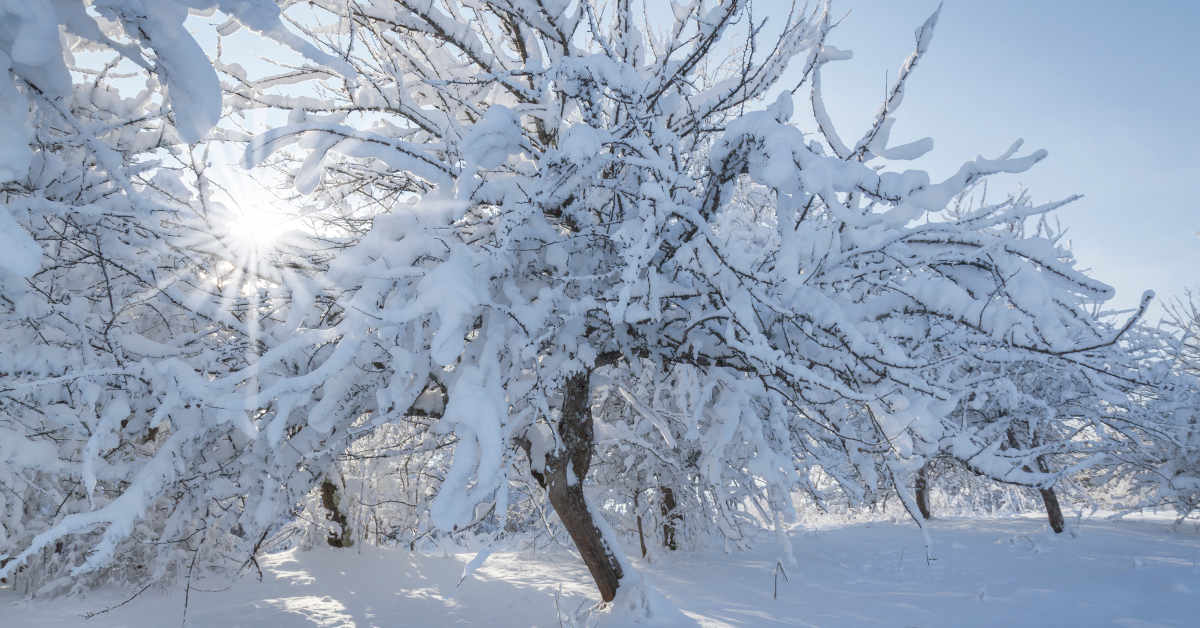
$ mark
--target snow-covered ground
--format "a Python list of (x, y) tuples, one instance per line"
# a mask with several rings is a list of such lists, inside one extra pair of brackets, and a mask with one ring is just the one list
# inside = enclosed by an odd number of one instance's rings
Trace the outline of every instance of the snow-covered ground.
[[(647, 579), (700, 626), (1193, 626), (1200, 622), (1200, 531), (1193, 522), (1175, 528), (1165, 521), (1084, 521), (1073, 525), (1074, 534), (1051, 535), (1040, 518), (938, 520), (931, 524), (934, 560), (927, 563), (921, 534), (909, 523), (867, 523), (796, 532), (792, 539), (797, 565), (786, 568), (790, 581), (778, 578), (778, 599), (772, 599), (778, 551), (767, 544), (750, 553), (677, 554), (638, 564)], [(383, 626), (557, 626), (559, 612), (567, 614), (596, 601), (584, 566), (567, 551), (534, 555), (497, 552), (457, 589), (455, 585), (470, 554), (416, 555), (401, 550), (368, 549), (291, 551), (265, 557), (263, 582), (248, 578), (214, 593), (212, 581), (193, 587), (187, 615), (188, 626), (213, 628)], [(183, 586), (166, 593), (148, 591), (127, 604), (84, 621), (82, 615), (122, 601), (129, 593), (97, 593), (83, 599), (25, 601), (10, 591), (0, 591), (0, 624), (3, 628), (81, 626), (96, 628), (180, 626), (183, 612)]]

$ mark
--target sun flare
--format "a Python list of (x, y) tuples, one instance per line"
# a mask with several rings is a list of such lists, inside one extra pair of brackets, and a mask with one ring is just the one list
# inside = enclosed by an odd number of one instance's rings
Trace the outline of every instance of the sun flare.
[(253, 252), (263, 252), (272, 249), (279, 241), (287, 228), (288, 217), (273, 208), (261, 207), (244, 207), (233, 216), (229, 224), (229, 233), (240, 245), (249, 249)]
[(286, 202), (272, 193), (269, 182), (261, 181), (234, 167), (226, 166), (213, 172), (214, 179), (223, 193), (220, 204), (223, 211), (219, 221), (227, 238), (227, 244), (243, 265), (248, 262), (261, 263), (261, 259), (285, 246), (291, 232), (297, 228), (296, 214), (285, 206)]

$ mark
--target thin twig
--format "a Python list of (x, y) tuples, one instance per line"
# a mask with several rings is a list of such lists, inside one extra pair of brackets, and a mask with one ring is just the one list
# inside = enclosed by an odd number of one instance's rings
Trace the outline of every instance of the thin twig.
[(151, 586), (154, 582), (150, 582), (145, 585), (139, 590), (127, 599), (117, 604), (98, 611), (90, 611), (81, 615), (85, 619), (90, 619), (94, 617), (108, 612), (125, 605), (137, 597)]
[(200, 547), (199, 543), (193, 553), (193, 557), (190, 563), (186, 580), (185, 597), (181, 622), (181, 628), (186, 626), (187, 622), (187, 615), (190, 599), (190, 593), (192, 585), (192, 577), (194, 569), (198, 556)]

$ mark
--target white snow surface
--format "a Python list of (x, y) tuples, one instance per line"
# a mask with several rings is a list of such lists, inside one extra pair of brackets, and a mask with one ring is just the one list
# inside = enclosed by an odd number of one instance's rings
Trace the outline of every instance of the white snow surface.
[[(778, 599), (772, 599), (778, 548), (766, 540), (753, 551), (733, 554), (681, 552), (634, 563), (642, 579), (683, 614), (661, 613), (659, 626), (1194, 626), (1196, 608), (1200, 608), (1200, 527), (1191, 521), (1177, 527), (1165, 519), (1083, 520), (1062, 536), (1049, 533), (1042, 518), (936, 520), (928, 525), (935, 540), (935, 560), (927, 563), (920, 535), (909, 522), (875, 522), (791, 532), (797, 565), (778, 578)], [(471, 552), (424, 554), (367, 547), (363, 549), (288, 551), (261, 558), (264, 580), (193, 581), (186, 625), (204, 627), (551, 626), (596, 602), (596, 593), (578, 556), (565, 550), (539, 553), (496, 552), (458, 588), (454, 587)], [(164, 592), (151, 589), (129, 603), (84, 621), (81, 614), (106, 608), (129, 597), (128, 591), (99, 591), (83, 599), (26, 600), (10, 590), (0, 590), (0, 627), (146, 628), (180, 624), (183, 614), (183, 582)], [(586, 625), (624, 626), (633, 620), (619, 608), (592, 613)]]
[(21, 277), (27, 277), (35, 273), (40, 266), (41, 249), (31, 236), (12, 217), (7, 208), (0, 206), (0, 271), (5, 271)]

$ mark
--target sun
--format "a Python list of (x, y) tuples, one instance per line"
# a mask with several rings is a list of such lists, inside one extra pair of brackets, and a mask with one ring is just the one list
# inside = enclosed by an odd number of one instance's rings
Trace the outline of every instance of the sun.
[(289, 217), (271, 207), (257, 206), (240, 207), (232, 213), (228, 227), (230, 235), (240, 247), (248, 249), (247, 252), (262, 253), (272, 250), (279, 242), (288, 228)]
[(221, 193), (218, 203), (221, 211), (217, 223), (231, 251), (243, 264), (247, 262), (260, 263), (282, 248), (286, 248), (287, 242), (298, 226), (298, 217), (294, 209), (287, 207), (288, 203), (275, 194), (270, 181), (265, 181), (230, 166), (216, 170), (211, 175)]

